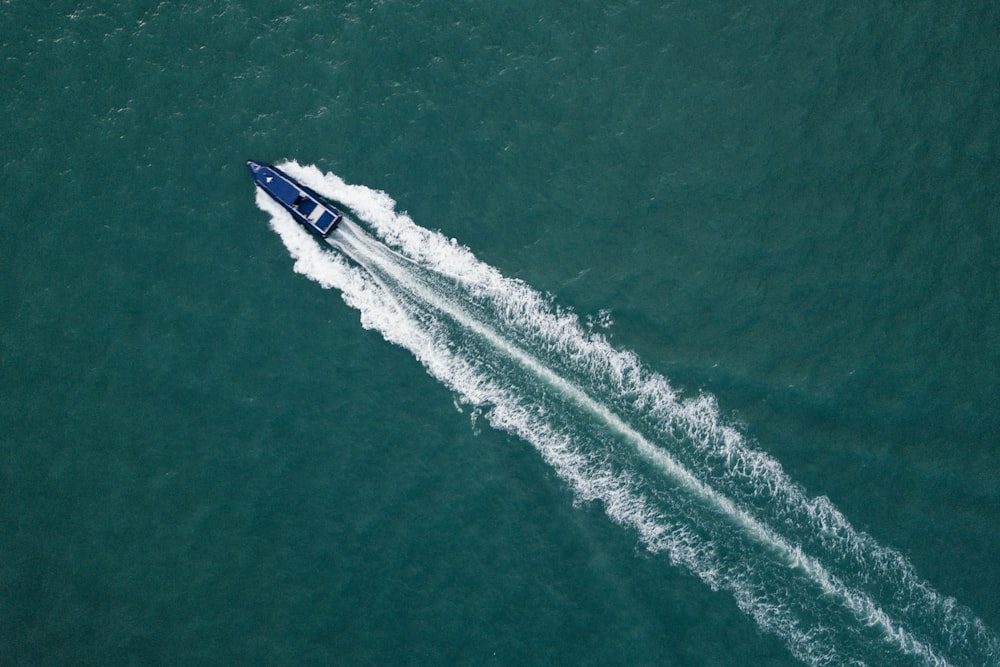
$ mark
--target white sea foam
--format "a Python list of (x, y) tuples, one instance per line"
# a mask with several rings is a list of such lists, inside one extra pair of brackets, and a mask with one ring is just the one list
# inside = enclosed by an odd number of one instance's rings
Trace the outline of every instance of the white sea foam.
[[(634, 353), (618, 350), (523, 282), (506, 278), (455, 241), (413, 223), (386, 194), (343, 182), (339, 177), (292, 163), (281, 166), (309, 187), (347, 206), (379, 237), (376, 241), (347, 221), (331, 240), (344, 254), (325, 250), (261, 192), (257, 200), (295, 260), (295, 269), (325, 287), (340, 289), (346, 302), (360, 311), (362, 324), (412, 352), (434, 376), (498, 427), (530, 442), (582, 500), (599, 500), (612, 520), (635, 529), (650, 551), (666, 553), (673, 564), (689, 569), (714, 589), (730, 590), (740, 608), (766, 630), (782, 637), (793, 653), (810, 664), (882, 663), (906, 660), (922, 664), (985, 664), (997, 660), (998, 640), (972, 614), (919, 579), (903, 556), (855, 530), (826, 498), (811, 498), (785, 475), (777, 461), (749, 446), (741, 433), (723, 420), (711, 395), (682, 399), (665, 378), (644, 368)], [(531, 387), (539, 381), (559, 395), (559, 401), (542, 400)]]

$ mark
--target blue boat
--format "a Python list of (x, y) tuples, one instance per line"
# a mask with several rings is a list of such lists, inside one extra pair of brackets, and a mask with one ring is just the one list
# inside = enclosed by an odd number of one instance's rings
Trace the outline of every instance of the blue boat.
[(246, 165), (255, 184), (286, 209), (294, 219), (316, 235), (326, 238), (344, 216), (339, 210), (323, 200), (320, 196), (300, 184), (279, 169), (271, 165), (247, 159)]

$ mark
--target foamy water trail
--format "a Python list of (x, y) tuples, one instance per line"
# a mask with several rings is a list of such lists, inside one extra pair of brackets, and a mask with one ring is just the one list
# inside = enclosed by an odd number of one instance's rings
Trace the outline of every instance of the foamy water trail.
[(684, 400), (662, 376), (645, 368), (633, 353), (617, 350), (523, 282), (506, 278), (454, 241), (414, 224), (387, 195), (293, 163), (281, 167), (311, 188), (349, 207), (375, 233), (375, 239), (348, 220), (330, 239), (337, 251), (323, 248), (261, 192), (256, 199), (296, 261), (294, 269), (326, 287), (340, 289), (346, 302), (360, 311), (363, 326), (378, 330), (387, 340), (410, 350), (431, 374), (468, 403), (482, 409), (489, 422), (530, 442), (582, 500), (599, 500), (612, 520), (636, 530), (645, 546), (695, 574), (714, 589), (729, 590), (739, 606), (765, 630), (781, 637), (794, 654), (809, 664), (996, 664), (998, 639), (969, 611), (931, 589), (901, 555), (854, 529), (826, 498), (810, 498), (768, 455), (749, 446), (744, 435), (723, 420), (711, 395)]

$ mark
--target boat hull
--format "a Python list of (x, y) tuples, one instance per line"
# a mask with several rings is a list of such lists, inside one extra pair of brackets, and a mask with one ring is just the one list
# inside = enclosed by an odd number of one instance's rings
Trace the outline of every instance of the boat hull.
[(332, 232), (343, 217), (342, 212), (274, 166), (253, 160), (247, 160), (246, 164), (249, 172), (256, 185), (282, 206), (297, 221), (313, 234), (325, 238)]

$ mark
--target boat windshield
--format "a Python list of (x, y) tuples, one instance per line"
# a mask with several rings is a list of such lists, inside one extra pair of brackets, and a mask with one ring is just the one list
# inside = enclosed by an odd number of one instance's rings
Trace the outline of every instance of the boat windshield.
[(301, 195), (296, 198), (291, 207), (306, 216), (310, 215), (317, 207), (317, 203), (306, 196)]

